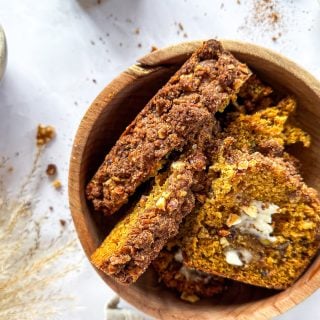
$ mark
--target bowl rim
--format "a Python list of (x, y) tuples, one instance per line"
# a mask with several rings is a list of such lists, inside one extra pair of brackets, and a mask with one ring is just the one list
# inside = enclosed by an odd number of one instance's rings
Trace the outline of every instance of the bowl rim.
[[(142, 77), (166, 65), (173, 65), (183, 57), (187, 57), (206, 40), (198, 40), (179, 43), (163, 48), (147, 54), (141, 58), (136, 63), (120, 74), (103, 89), (86, 111), (82, 119), (74, 139), (69, 168), (68, 188), (70, 209), (75, 227), (82, 246), (88, 259), (95, 248), (98, 240), (94, 234), (92, 222), (87, 220), (83, 217), (81, 204), (84, 200), (84, 190), (81, 190), (80, 175), (80, 169), (87, 140), (94, 124), (104, 109), (112, 99), (114, 95), (138, 78)], [(320, 256), (318, 255), (307, 271), (311, 273), (306, 282), (301, 279), (294, 285), (278, 294), (276, 303), (268, 300), (274, 296), (265, 299), (260, 307), (259, 313), (245, 319), (267, 319), (282, 314), (304, 300), (320, 288)], [(312, 75), (297, 64), (281, 54), (258, 45), (241, 41), (227, 40), (220, 40), (224, 48), (238, 55), (247, 54), (261, 59), (261, 52), (265, 60), (283, 68), (284, 64), (288, 72), (305, 83), (320, 99), (320, 82)], [(106, 283), (110, 287), (126, 301), (152, 317), (166, 316), (153, 308), (155, 307), (145, 305), (143, 301), (139, 301), (132, 290), (117, 283), (93, 266), (98, 273)]]

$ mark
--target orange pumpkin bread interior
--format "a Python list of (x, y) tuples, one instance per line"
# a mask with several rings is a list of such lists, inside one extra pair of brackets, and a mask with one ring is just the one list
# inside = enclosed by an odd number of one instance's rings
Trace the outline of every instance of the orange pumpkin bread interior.
[(318, 251), (320, 239), (320, 205), (317, 193), (303, 183), (296, 167), (298, 161), (284, 151), (286, 145), (300, 142), (306, 147), (310, 145), (310, 137), (300, 129), (290, 124), (289, 115), (295, 111), (296, 101), (290, 97), (282, 100), (275, 106), (265, 108), (250, 114), (235, 112), (228, 115), (228, 124), (221, 134), (216, 151), (212, 157), (212, 165), (209, 169), (209, 176), (212, 181), (211, 188), (204, 204), (196, 209), (188, 219), (183, 229), (184, 237), (182, 246), (187, 266), (209, 273), (251, 284), (270, 288), (283, 289), (291, 285), (303, 272)]

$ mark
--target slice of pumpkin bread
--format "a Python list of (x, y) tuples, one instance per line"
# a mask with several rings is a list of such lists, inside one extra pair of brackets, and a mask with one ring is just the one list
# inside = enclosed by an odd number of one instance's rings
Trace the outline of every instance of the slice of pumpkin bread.
[(215, 162), (210, 168), (210, 174), (216, 177), (212, 182), (211, 190), (203, 206), (195, 212), (187, 217), (186, 227), (188, 231), (183, 238), (183, 249), (186, 265), (204, 272), (263, 287), (279, 289), (287, 288), (301, 275), (317, 252), (320, 244), (320, 203), (316, 191), (306, 186), (290, 160), (277, 157), (268, 157), (256, 152), (251, 154), (237, 150), (234, 146), (238, 143), (232, 138), (227, 138), (221, 146)]
[(167, 241), (178, 234), (179, 226), (183, 218), (193, 210), (195, 200), (193, 188), (197, 180), (197, 176), (202, 174), (206, 167), (207, 161), (204, 151), (212, 135), (213, 125), (212, 115), (207, 110), (207, 123), (200, 131), (197, 137), (182, 154), (177, 161), (173, 162), (168, 170), (156, 176), (154, 185), (148, 195), (142, 196), (140, 200), (114, 228), (99, 248), (92, 254), (92, 261), (95, 266), (118, 281), (127, 284), (135, 282), (157, 256)]
[(121, 283), (128, 284), (135, 282), (138, 278), (147, 268), (151, 262), (158, 254), (169, 238), (175, 236), (178, 231), (178, 227), (183, 217), (189, 213), (193, 209), (194, 203), (194, 197), (190, 190), (192, 183), (192, 172), (186, 169), (184, 161), (174, 162), (171, 166), (171, 171), (168, 178), (166, 173), (157, 175), (154, 186), (151, 190), (149, 195), (141, 197), (139, 201), (127, 214), (124, 219), (120, 220), (103, 242), (99, 248), (95, 251), (91, 258), (92, 263), (98, 268)]
[(180, 150), (190, 142), (201, 128), (199, 121), (202, 110), (208, 111), (212, 114), (224, 110), (231, 100), (235, 100), (238, 92), (251, 73), (247, 66), (239, 61), (230, 53), (224, 50), (221, 44), (215, 40), (209, 40), (202, 45), (185, 63), (169, 81), (150, 101), (123, 133), (106, 157), (103, 163), (87, 186), (86, 191), (87, 200), (91, 200), (95, 210), (102, 211), (107, 215), (114, 213), (122, 206), (135, 191), (139, 185), (157, 174), (164, 164), (171, 152)]

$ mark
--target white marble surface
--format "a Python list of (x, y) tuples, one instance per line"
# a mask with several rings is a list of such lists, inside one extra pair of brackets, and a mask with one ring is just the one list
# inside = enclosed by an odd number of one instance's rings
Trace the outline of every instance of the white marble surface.
[[(98, 4), (96, 0), (9, 0), (0, 0), (0, 21), (6, 32), (9, 50), (7, 71), (0, 87), (0, 154), (11, 158), (15, 173), (9, 181), (12, 189), (27, 166), (31, 163), (34, 150), (33, 134), (38, 123), (52, 124), (58, 131), (57, 140), (51, 145), (43, 161), (57, 163), (59, 170), (59, 177), (63, 184), (63, 191), (58, 193), (48, 186), (40, 191), (43, 196), (42, 207), (54, 205), (56, 215), (63, 218), (68, 218), (67, 185), (68, 164), (72, 141), (82, 116), (90, 103), (104, 86), (121, 71), (133, 63), (139, 57), (148, 52), (153, 45), (160, 47), (186, 40), (214, 37), (245, 40), (260, 44), (278, 51), (294, 60), (320, 78), (320, 6), (317, 0), (294, 0), (273, 1), (281, 16), (280, 26), (271, 26), (266, 23), (253, 23), (253, 0), (241, 1), (241, 5), (235, 0), (218, 1), (202, 0), (195, 1), (169, 0), (103, 0)], [(76, 317), (67, 312), (62, 315), (61, 319), (105, 319), (104, 310), (105, 303), (114, 295), (84, 259), (82, 270), (70, 284), (72, 292), (77, 297), (79, 306)], [(320, 319), (320, 309), (318, 305), (320, 294), (320, 289), (314, 295), (292, 310), (278, 318), (282, 320)], [(282, 35), (276, 42), (271, 39), (280, 32)], [(179, 21), (183, 26), (185, 31), (179, 33)], [(138, 27), (140, 32), (134, 32)]]

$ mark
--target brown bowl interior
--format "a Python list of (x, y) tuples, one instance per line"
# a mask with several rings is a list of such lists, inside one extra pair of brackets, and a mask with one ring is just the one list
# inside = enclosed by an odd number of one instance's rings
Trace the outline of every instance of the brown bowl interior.
[[(84, 187), (103, 160), (105, 155), (113, 145), (125, 128), (150, 99), (201, 42), (192, 42), (160, 50), (150, 54), (141, 59), (139, 64), (128, 69), (105, 88), (93, 103), (81, 122), (74, 144), (70, 167), (69, 184), (69, 194), (71, 210), (76, 228), (83, 247), (89, 257), (122, 214), (118, 214), (110, 218), (104, 218), (94, 213), (84, 196)], [(308, 296), (320, 286), (320, 258), (318, 257), (307, 271), (293, 287), (287, 290), (279, 292), (237, 283), (220, 298), (204, 300), (194, 305), (183, 302), (176, 295), (159, 284), (151, 267), (136, 284), (126, 287), (120, 285), (100, 272), (100, 276), (121, 296), (138, 308), (156, 318), (165, 319), (268, 319), (284, 312)], [(291, 150), (302, 162), (303, 175), (308, 184), (320, 191), (320, 164), (319, 160), (320, 146), (320, 85), (313, 77), (285, 58), (267, 50), (253, 45), (229, 41), (224, 41), (224, 46), (233, 52), (236, 57), (247, 64), (263, 79), (271, 84), (274, 88), (294, 94), (298, 98), (299, 104), (296, 115), (301, 127), (312, 135), (312, 148), (303, 151), (298, 147)]]

